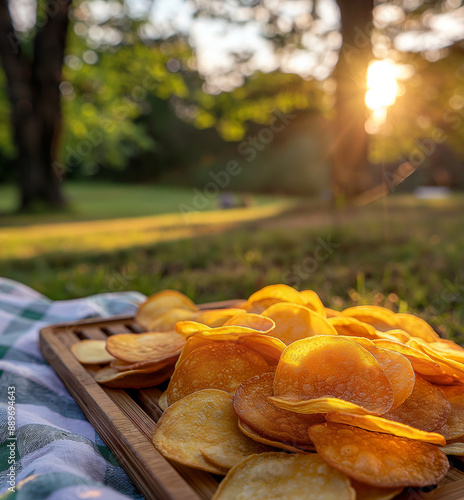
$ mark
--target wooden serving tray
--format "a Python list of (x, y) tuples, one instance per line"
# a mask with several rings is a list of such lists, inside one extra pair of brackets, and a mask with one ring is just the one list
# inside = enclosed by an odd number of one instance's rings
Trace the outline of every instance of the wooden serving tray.
[[(97, 384), (91, 374), (99, 369), (84, 367), (72, 353), (71, 346), (83, 339), (105, 339), (110, 335), (121, 333), (138, 333), (142, 331), (132, 316), (117, 316), (107, 319), (93, 319), (53, 325), (40, 330), (40, 348), (45, 358), (57, 373), (88, 419), (142, 494), (148, 500), (210, 500), (216, 490), (221, 477), (180, 465), (167, 460), (154, 448), (151, 439), (157, 421), (163, 412), (158, 405), (158, 399), (167, 384), (154, 388), (134, 390), (114, 389)], [(458, 459), (450, 458), (452, 466), (447, 475), (434, 491), (406, 488), (397, 500), (464, 500), (464, 481), (463, 462)], [(215, 308), (232, 307), (236, 300), (216, 303), (206, 304), (201, 308)]]

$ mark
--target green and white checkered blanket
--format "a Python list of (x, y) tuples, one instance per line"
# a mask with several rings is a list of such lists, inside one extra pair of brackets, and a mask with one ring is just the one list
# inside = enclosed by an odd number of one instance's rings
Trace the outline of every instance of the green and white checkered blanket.
[(101, 317), (133, 313), (145, 296), (136, 292), (102, 294), (81, 299), (54, 302), (22, 284), (0, 277), (0, 499), (41, 500), (64, 500), (94, 498), (100, 500), (143, 499), (108, 449), (104, 444), (51, 367), (45, 362), (38, 345), (39, 330), (46, 325), (92, 317)]

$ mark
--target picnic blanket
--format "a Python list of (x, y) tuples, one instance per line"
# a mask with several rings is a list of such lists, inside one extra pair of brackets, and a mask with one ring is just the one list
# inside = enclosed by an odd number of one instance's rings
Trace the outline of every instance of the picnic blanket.
[(140, 494), (86, 418), (51, 367), (46, 363), (39, 349), (39, 330), (46, 325), (92, 317), (103, 317), (118, 314), (132, 314), (145, 296), (135, 292), (107, 293), (74, 300), (53, 301), (24, 285), (0, 277), (0, 499), (39, 500), (65, 500), (95, 498), (99, 500), (142, 499)]

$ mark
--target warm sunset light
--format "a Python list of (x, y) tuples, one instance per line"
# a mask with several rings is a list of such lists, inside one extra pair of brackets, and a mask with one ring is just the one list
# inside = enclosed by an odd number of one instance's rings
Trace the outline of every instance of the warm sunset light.
[(370, 64), (367, 75), (367, 85), (368, 89), (366, 93), (365, 100), (367, 107), (374, 111), (381, 110), (390, 106), (395, 102), (398, 92), (398, 88), (394, 63), (389, 60), (383, 60), (381, 61), (375, 61)]

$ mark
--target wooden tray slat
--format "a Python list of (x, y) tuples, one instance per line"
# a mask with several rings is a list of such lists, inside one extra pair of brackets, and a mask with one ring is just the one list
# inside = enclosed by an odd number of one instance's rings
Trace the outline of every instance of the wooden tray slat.
[[(45, 358), (55, 370), (90, 422), (121, 464), (146, 499), (175, 500), (210, 500), (217, 488), (218, 478), (210, 474), (187, 467), (165, 460), (152, 445), (151, 439), (156, 423), (163, 412), (158, 405), (158, 399), (162, 391), (158, 388), (131, 390), (113, 389), (98, 385), (90, 374), (99, 368), (85, 369), (73, 355), (70, 349), (73, 344), (84, 338), (104, 340), (111, 334), (141, 332), (140, 328), (131, 316), (117, 316), (108, 319), (93, 319), (70, 323), (54, 325), (43, 329), (40, 336), (40, 346)], [(396, 499), (401, 500), (464, 500), (464, 472), (452, 467), (446, 477), (434, 491), (427, 492), (412, 488), (408, 488)], [(201, 308), (214, 308), (231, 307), (238, 301), (229, 301), (205, 305)], [(459, 469), (462, 462), (456, 459)]]

